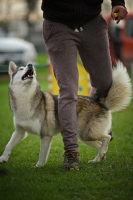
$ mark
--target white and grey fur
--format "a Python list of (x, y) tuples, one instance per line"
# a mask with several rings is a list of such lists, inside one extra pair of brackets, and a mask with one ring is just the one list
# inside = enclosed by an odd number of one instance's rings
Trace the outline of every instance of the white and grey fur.
[[(60, 132), (60, 128), (58, 120), (58, 98), (48, 92), (42, 92), (40, 88), (39, 84), (36, 79), (36, 74), (35, 69), (32, 63), (27, 64), (27, 66), (18, 68), (15, 64), (11, 61), (9, 65), (10, 85), (9, 84), (10, 104), (11, 108), (13, 112), (14, 118), (14, 122), (15, 130), (12, 135), (10, 140), (6, 146), (2, 156), (0, 158), (0, 163), (7, 162), (13, 148), (20, 141), (26, 137), (28, 133), (34, 134), (40, 137), (41, 142), (39, 159), (35, 167), (40, 167), (44, 165), (47, 161), (48, 156), (51, 142), (53, 136)], [(112, 121), (112, 117), (111, 113), (115, 111), (119, 111), (125, 109), (130, 102), (132, 94), (132, 89), (130, 79), (126, 69), (122, 63), (118, 62), (117, 67), (112, 69), (113, 77), (113, 83), (110, 89), (106, 98), (102, 98), (97, 101), (93, 100), (92, 98), (81, 96), (78, 97), (77, 109), (78, 129), (77, 134), (80, 140), (86, 144), (95, 148), (98, 150), (98, 154), (94, 159), (89, 161), (95, 163), (100, 161), (105, 158), (106, 153), (111, 137), (110, 133)]]

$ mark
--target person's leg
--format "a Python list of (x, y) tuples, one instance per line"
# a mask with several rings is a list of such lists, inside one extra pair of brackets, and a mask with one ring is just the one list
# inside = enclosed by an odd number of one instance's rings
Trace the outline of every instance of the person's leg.
[(58, 52), (56, 52), (56, 57), (54, 54), (50, 54), (50, 59), (53, 66), (55, 76), (57, 80), (60, 90), (59, 88), (58, 107), (58, 112), (59, 120), (61, 128), (61, 132), (63, 137), (64, 145), (64, 151), (69, 150), (73, 152), (78, 152), (77, 138), (76, 133), (77, 135), (77, 122), (76, 107), (77, 101), (78, 81), (78, 76), (76, 62), (76, 51), (75, 47), (71, 47), (71, 50), (67, 49), (64, 49), (62, 53), (62, 51)]
[(75, 42), (72, 40), (71, 33), (72, 30), (68, 28), (64, 25), (58, 23), (54, 23), (46, 21), (44, 21), (43, 34), (47, 51), (48, 53), (53, 67), (54, 73), (60, 89), (59, 91), (58, 104), (58, 108), (59, 120), (61, 128), (61, 133), (63, 137), (64, 145), (64, 149), (65, 151), (78, 152), (77, 136), (76, 137), (77, 131), (77, 126), (76, 105), (77, 101), (78, 83), (77, 57), (77, 48)]
[(79, 48), (79, 53), (84, 66), (90, 76), (92, 88), (91, 95), (92, 96), (104, 97), (107, 96), (108, 91), (111, 86), (112, 82), (112, 67), (110, 55), (109, 50), (109, 45), (107, 29), (107, 25), (103, 18), (100, 15), (90, 22), (83, 27), (83, 31), (81, 33), (81, 44)]

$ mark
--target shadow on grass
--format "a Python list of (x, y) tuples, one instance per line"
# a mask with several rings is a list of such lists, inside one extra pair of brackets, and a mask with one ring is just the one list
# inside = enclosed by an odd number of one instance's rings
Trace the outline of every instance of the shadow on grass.
[(0, 177), (2, 177), (8, 175), (8, 170), (6, 169), (0, 169)]

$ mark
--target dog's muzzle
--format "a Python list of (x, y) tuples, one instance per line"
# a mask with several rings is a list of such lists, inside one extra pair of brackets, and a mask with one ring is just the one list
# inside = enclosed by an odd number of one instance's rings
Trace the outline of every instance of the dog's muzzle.
[(34, 71), (33, 66), (30, 62), (26, 67), (26, 71), (24, 75), (22, 76), (22, 80), (33, 79)]

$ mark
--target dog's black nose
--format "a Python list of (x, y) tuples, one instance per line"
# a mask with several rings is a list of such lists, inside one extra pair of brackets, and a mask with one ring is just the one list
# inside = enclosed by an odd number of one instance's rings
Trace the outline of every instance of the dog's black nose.
[(34, 67), (33, 66), (32, 63), (29, 63), (28, 66), (30, 68)]

